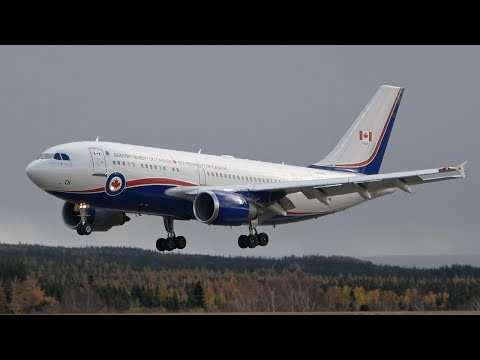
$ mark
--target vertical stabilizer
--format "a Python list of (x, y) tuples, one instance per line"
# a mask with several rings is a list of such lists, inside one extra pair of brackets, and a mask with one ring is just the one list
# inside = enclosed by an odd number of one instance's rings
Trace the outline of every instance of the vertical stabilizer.
[(404, 90), (405, 88), (383, 85), (378, 90), (334, 149), (323, 159), (309, 167), (342, 170), (350, 170), (366, 174), (378, 174), (393, 126)]

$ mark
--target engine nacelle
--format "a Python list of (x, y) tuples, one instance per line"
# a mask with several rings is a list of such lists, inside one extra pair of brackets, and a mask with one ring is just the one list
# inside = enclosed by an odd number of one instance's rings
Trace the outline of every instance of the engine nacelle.
[[(131, 219), (124, 213), (111, 210), (87, 208), (88, 215), (87, 221), (92, 227), (92, 231), (107, 231), (114, 226), (120, 226)], [(66, 202), (63, 206), (62, 211), (62, 217), (66, 226), (72, 229), (76, 229), (81, 222), (78, 211), (75, 211), (75, 204)]]
[(257, 208), (246, 200), (244, 196), (233, 193), (218, 191), (205, 191), (198, 194), (195, 199), (193, 205), (193, 211), (195, 216), (198, 221), (209, 224), (234, 226), (244, 224), (257, 217)]

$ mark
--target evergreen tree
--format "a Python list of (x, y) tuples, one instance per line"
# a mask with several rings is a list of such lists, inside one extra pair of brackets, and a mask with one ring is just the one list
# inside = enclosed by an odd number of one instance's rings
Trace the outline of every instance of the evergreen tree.
[(0, 314), (2, 314), (9, 313), (8, 308), (8, 304), (5, 292), (1, 282), (0, 283)]
[(203, 287), (199, 280), (197, 282), (194, 289), (194, 294), (195, 304), (194, 302), (195, 307), (204, 307), (205, 305), (205, 292)]

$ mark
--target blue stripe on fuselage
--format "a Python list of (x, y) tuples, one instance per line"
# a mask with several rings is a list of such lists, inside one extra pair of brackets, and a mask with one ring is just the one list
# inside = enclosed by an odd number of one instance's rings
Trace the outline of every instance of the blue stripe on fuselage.
[[(170, 216), (181, 219), (195, 219), (193, 212), (193, 204), (187, 200), (169, 196), (165, 194), (165, 190), (175, 186), (161, 185), (150, 185), (146, 186), (142, 186), (127, 188), (120, 194), (115, 196), (110, 196), (104, 192), (96, 193), (74, 193), (55, 191), (47, 191), (48, 193), (65, 201), (74, 203), (83, 202), (95, 207), (134, 213), (145, 213), (163, 216)], [(290, 223), (313, 219), (329, 214), (330, 213), (323, 214), (276, 216), (263, 222), (262, 225), (277, 225)]]
[(127, 212), (147, 213), (159, 215), (171, 216), (189, 219), (194, 218), (192, 203), (186, 200), (165, 195), (165, 190), (173, 186), (159, 185), (151, 185), (147, 186), (141, 186), (126, 188), (121, 194), (114, 196), (110, 196), (104, 192), (98, 193), (75, 193), (52, 191), (47, 191), (48, 193), (68, 202), (85, 202), (93, 207), (97, 207)]

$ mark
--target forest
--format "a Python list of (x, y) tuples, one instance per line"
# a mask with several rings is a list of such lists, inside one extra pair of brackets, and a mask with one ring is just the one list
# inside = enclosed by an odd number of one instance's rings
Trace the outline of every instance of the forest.
[(480, 268), (464, 265), (447, 266), (433, 269), (403, 268), (396, 266), (379, 265), (348, 257), (326, 256), (313, 256), (273, 258), (196, 255), (170, 253), (166, 254), (134, 248), (118, 247), (88, 247), (78, 248), (0, 244), (0, 314), (58, 313), (150, 313), (173, 312), (296, 312), (337, 311), (413, 311), (480, 310)]

